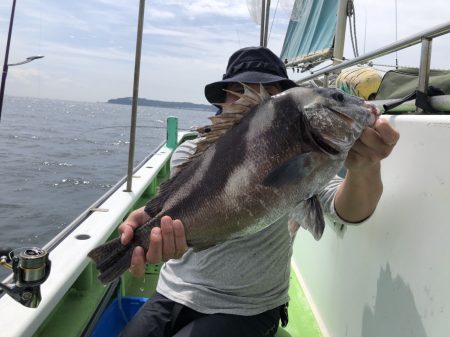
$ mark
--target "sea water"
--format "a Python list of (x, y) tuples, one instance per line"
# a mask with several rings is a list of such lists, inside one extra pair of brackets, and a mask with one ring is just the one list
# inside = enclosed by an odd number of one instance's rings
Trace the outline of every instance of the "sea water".
[[(10, 247), (14, 248), (36, 246), (41, 247), (111, 188), (117, 181), (126, 175), (127, 170), (131, 106), (103, 103), (81, 102), (36, 98), (6, 97), (0, 125), (0, 248)], [(179, 130), (207, 124), (212, 111), (196, 110), (184, 110), (149, 107), (138, 107), (135, 159), (135, 166), (166, 139), (166, 120), (168, 116), (179, 117)], [(0, 269), (0, 279), (7, 274)]]

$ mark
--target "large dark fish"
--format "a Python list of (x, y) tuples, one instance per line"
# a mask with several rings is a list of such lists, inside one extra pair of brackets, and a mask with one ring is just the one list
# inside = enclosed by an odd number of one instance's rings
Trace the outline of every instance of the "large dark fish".
[(147, 204), (146, 210), (153, 218), (137, 229), (132, 242), (124, 247), (117, 238), (91, 251), (88, 256), (93, 259), (100, 273), (99, 278), (104, 284), (112, 281), (129, 268), (133, 248), (140, 245), (147, 251), (149, 244), (149, 233), (153, 227), (160, 225), (160, 220), (165, 214), (183, 221), (188, 245), (197, 250), (202, 250), (224, 241), (258, 232), (284, 215), (290, 212), (292, 216), (289, 223), (308, 229), (318, 241), (324, 230), (324, 221), (321, 207), (316, 195), (341, 168), (349, 150), (365, 128), (374, 124), (379, 110), (361, 99), (333, 89), (293, 88), (270, 98), (261, 85), (259, 93), (246, 86), (243, 94), (232, 93), (240, 98), (234, 103), (222, 104), (223, 114), (211, 118), (212, 125), (199, 129), (201, 138), (197, 146), (197, 152), (190, 161), (165, 183), (161, 185), (158, 195)]

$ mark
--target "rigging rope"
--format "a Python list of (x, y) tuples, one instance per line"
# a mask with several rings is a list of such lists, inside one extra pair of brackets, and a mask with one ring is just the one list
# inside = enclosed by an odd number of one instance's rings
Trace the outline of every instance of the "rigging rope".
[[(349, 0), (347, 4), (347, 13), (349, 25), (349, 29), (351, 40), (354, 56), (357, 57), (359, 56), (358, 44), (357, 40), (356, 29), (356, 18), (355, 9), (354, 5), (353, 0)], [(353, 24), (352, 22), (353, 19)]]
[(274, 15), (272, 19), (272, 21), (268, 36), (268, 40), (267, 38), (268, 42), (270, 39), (271, 32), (273, 25), (277, 12), (278, 4), (279, 4), (279, 0), (277, 0), (276, 9), (275, 7)]

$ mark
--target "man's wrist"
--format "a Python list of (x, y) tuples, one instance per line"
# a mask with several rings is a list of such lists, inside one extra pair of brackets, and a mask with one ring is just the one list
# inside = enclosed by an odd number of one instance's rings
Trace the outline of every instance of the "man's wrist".
[(347, 168), (347, 175), (350, 175), (356, 177), (360, 179), (371, 179), (376, 178), (381, 176), (381, 164), (382, 163), (378, 162), (372, 165), (360, 168)]

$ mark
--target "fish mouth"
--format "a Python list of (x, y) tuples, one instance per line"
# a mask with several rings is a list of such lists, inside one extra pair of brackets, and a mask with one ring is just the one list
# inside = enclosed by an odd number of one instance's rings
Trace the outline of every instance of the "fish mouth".
[(381, 116), (381, 112), (376, 105), (373, 104), (368, 101), (364, 101), (363, 106), (369, 110), (370, 115), (373, 120), (371, 124), (370, 123), (371, 128), (375, 123), (377, 119)]
[[(367, 126), (372, 127), (381, 114), (381, 111), (373, 104), (368, 101), (364, 101), (362, 105), (369, 113), (369, 122)], [(355, 122), (359, 124), (358, 121), (348, 115), (343, 111), (340, 111), (331, 107), (328, 107), (329, 109), (340, 116), (347, 124), (352, 124), (350, 123)]]
[[(362, 105), (367, 111), (369, 113), (368, 120), (364, 120), (364, 118), (353, 118), (344, 111), (341, 111), (332, 107), (327, 108), (338, 116), (348, 127), (354, 127), (356, 126), (351, 124), (356, 124), (358, 130), (360, 128), (361, 132), (365, 126), (369, 127), (373, 127), (376, 121), (381, 114), (380, 110), (373, 104), (369, 102), (364, 101)], [(311, 135), (312, 140), (319, 149), (327, 154), (334, 155), (339, 154), (342, 150), (341, 146), (336, 144), (335, 143), (336, 147), (332, 145), (338, 140), (333, 137), (330, 137), (325, 134), (322, 134), (318, 132), (312, 132)], [(345, 141), (341, 144), (344, 145)]]

